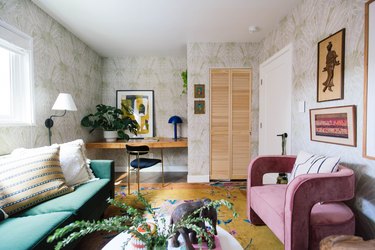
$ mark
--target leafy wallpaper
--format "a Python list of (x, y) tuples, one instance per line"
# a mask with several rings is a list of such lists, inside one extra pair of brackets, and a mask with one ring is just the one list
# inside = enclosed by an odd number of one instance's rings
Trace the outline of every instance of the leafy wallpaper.
[(67, 112), (66, 117), (53, 119), (55, 123), (52, 129), (52, 142), (65, 142), (79, 138), (88, 139), (88, 132), (80, 127), (80, 120), (84, 114), (92, 110), (97, 101), (101, 99), (102, 80), (101, 75), (101, 58), (91, 49), (30, 1), (20, 0), (0, 0), (0, 19), (32, 37), (34, 46), (34, 84), (35, 98), (34, 102), (35, 112), (35, 125), (18, 127), (0, 127), (0, 154), (6, 154), (18, 147), (31, 147), (48, 145), (48, 132), (44, 125), (44, 120), (51, 115), (60, 112), (51, 110), (53, 104), (60, 92), (66, 92), (72, 95), (78, 109), (78, 112)]
[[(169, 118), (174, 115), (178, 115), (182, 118), (183, 122), (178, 128), (178, 133), (183, 137), (187, 137), (187, 108), (186, 106), (187, 98), (186, 94), (181, 94), (183, 82), (180, 75), (186, 68), (186, 56), (176, 57), (133, 57), (111, 58), (103, 59), (102, 71), (103, 79), (103, 92), (102, 94), (103, 102), (110, 105), (116, 105), (116, 90), (154, 90), (154, 111), (155, 135), (161, 137), (173, 137), (173, 125), (168, 123)], [(166, 166), (187, 166), (187, 149), (169, 149), (164, 151), (164, 162)], [(114, 151), (110, 152), (106, 151), (106, 155), (102, 157), (109, 157), (115, 160), (117, 166), (126, 166), (123, 155)], [(158, 149), (153, 152), (157, 158), (160, 153)]]
[[(259, 73), (258, 56), (260, 44), (248, 43), (189, 43), (187, 50), (188, 78), (188, 115), (189, 125), (188, 129), (189, 139), (189, 147), (188, 152), (189, 156), (188, 163), (188, 171), (190, 177), (199, 176), (202, 178), (208, 178), (210, 166), (210, 156), (209, 139), (210, 129), (209, 125), (210, 117), (210, 108), (209, 110), (210, 97), (209, 88), (210, 90), (209, 71), (210, 68), (219, 68), (223, 67), (230, 68), (251, 68), (253, 76), (252, 83), (252, 134), (251, 155), (256, 157), (258, 150), (258, 88), (258, 77)], [(194, 91), (193, 93), (194, 84), (204, 84), (206, 93), (205, 97), (206, 107), (206, 114), (194, 114)]]
[[(337, 155), (341, 156), (341, 163), (355, 170), (357, 182), (355, 199), (349, 204), (356, 212), (357, 230), (360, 235), (370, 238), (375, 238), (375, 161), (366, 160), (362, 156), (363, 93), (364, 59), (364, 0), (304, 0), (286, 17), (278, 25), (262, 42), (262, 46), (260, 50), (259, 62), (262, 62), (287, 45), (293, 43), (294, 50), (293, 63), (293, 72), (292, 129), (292, 151), (295, 155), (301, 150), (333, 156)], [(316, 103), (316, 86), (317, 42), (345, 27), (346, 27), (345, 53), (344, 100), (334, 101)], [(314, 108), (337, 106), (356, 105), (357, 109), (357, 147), (350, 147), (310, 141), (309, 114), (308, 110)], [(298, 101), (306, 101), (306, 113), (298, 113), (297, 108)]]
[[(256, 156), (258, 148), (258, 104), (259, 64), (292, 42), (294, 48), (293, 69), (292, 152), (296, 154), (301, 150), (330, 155), (340, 155), (344, 165), (351, 167), (356, 173), (356, 197), (349, 203), (356, 213), (357, 229), (359, 234), (368, 238), (375, 238), (375, 162), (362, 158), (363, 81), (364, 11), (365, 0), (301, 0), (300, 4), (289, 13), (261, 43), (189, 43), (187, 47), (187, 57), (131, 57), (103, 59), (63, 27), (28, 0), (0, 0), (0, 19), (10, 24), (34, 38), (34, 63), (36, 124), (32, 126), (18, 127), (0, 127), (0, 154), (8, 153), (16, 147), (30, 147), (46, 145), (48, 141), (47, 130), (44, 126), (44, 120), (55, 112), (50, 110), (59, 92), (71, 93), (78, 107), (78, 112), (68, 112), (64, 118), (56, 118), (53, 133), (53, 142), (62, 142), (80, 138), (87, 140), (95, 140), (99, 134), (90, 135), (78, 124), (82, 116), (94, 110), (95, 105), (100, 102), (115, 105), (115, 94), (117, 89), (155, 89), (155, 120), (157, 136), (172, 137), (172, 126), (166, 122), (170, 116), (176, 114), (183, 117), (182, 136), (189, 136), (188, 158), (185, 149), (173, 151), (166, 153), (167, 164), (184, 165), (188, 162), (189, 176), (209, 177), (209, 69), (216, 67), (250, 67), (253, 72), (252, 89), (253, 93), (252, 108), (252, 157)], [(309, 112), (297, 113), (297, 101), (306, 101), (307, 109), (354, 104), (357, 108), (357, 147), (348, 147), (309, 141)], [(317, 42), (343, 28), (346, 28), (345, 57), (345, 87), (344, 100), (316, 103), (316, 88)], [(206, 92), (206, 115), (194, 115), (193, 104), (193, 84), (205, 84)], [(180, 72), (188, 67), (188, 95), (180, 95), (182, 88)], [(121, 155), (123, 151), (115, 151), (105, 157), (114, 158), (120, 165), (124, 165)]]

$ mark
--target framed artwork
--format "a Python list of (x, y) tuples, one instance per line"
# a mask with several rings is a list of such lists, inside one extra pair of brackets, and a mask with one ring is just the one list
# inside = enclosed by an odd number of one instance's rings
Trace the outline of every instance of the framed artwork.
[[(128, 116), (137, 121), (139, 125), (138, 131), (138, 135), (130, 134), (129, 137), (134, 138), (154, 137), (154, 90), (116, 90), (116, 100), (117, 108), (122, 109), (126, 117)], [(126, 107), (134, 113), (129, 113), (125, 107)]]
[(364, 131), (363, 136), (363, 156), (369, 159), (375, 160), (375, 45), (375, 0), (370, 0), (365, 5), (365, 48), (364, 55), (365, 53), (364, 72), (365, 72), (364, 79), (364, 114), (363, 127)]
[(205, 85), (203, 84), (195, 84), (194, 87), (194, 98), (205, 98)]
[(317, 101), (320, 102), (343, 99), (344, 91), (344, 70), (345, 48), (345, 29), (343, 29), (326, 38), (318, 43), (318, 53), (317, 80)]
[(316, 141), (337, 144), (351, 146), (356, 147), (356, 107), (353, 105), (350, 106), (345, 106), (325, 108), (310, 109), (310, 136), (312, 141)]
[(203, 100), (199, 101), (194, 101), (194, 114), (205, 114), (205, 101)]

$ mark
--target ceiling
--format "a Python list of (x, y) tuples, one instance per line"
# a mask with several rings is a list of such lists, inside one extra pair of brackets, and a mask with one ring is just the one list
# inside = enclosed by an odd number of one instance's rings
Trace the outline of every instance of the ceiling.
[[(185, 55), (187, 42), (258, 42), (267, 35), (290, 10), (302, 0), (31, 0), (102, 56), (107, 57), (116, 57), (130, 55)], [(258, 26), (258, 32), (249, 33), (249, 26)]]

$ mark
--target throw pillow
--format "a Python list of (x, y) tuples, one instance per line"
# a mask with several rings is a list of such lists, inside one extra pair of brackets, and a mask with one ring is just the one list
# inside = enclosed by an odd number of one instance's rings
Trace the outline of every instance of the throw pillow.
[(3, 211), (1, 208), (0, 211), (0, 223), (3, 219), (4, 221), (7, 217), (8, 219), (8, 215), (4, 212), (6, 211)]
[(293, 180), (296, 177), (303, 174), (316, 173), (331, 173), (336, 171), (340, 161), (340, 157), (328, 157), (321, 155), (315, 155), (301, 151), (297, 156), (292, 172), (289, 179), (289, 182)]
[(9, 215), (16, 213), (42, 202), (73, 191), (73, 189), (68, 187), (65, 183), (65, 179), (60, 165), (59, 156), (59, 146), (50, 147), (44, 147), (33, 150), (25, 151), (21, 154), (13, 154), (7, 157), (0, 158), (0, 208)]
[(66, 179), (66, 183), (70, 186), (76, 186), (96, 179), (89, 165), (90, 161), (91, 160), (87, 159), (83, 140), (79, 139), (68, 143), (60, 144), (60, 160), (63, 172)]

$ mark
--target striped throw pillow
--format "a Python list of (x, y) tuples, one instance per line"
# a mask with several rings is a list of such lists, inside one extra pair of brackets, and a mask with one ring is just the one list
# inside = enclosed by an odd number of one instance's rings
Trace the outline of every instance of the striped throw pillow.
[(11, 155), (0, 158), (0, 207), (6, 214), (11, 215), (42, 202), (73, 191), (73, 189), (68, 187), (65, 183), (65, 179), (60, 166), (59, 155), (59, 145), (52, 147), (44, 147), (19, 155)]
[(331, 173), (337, 171), (338, 166), (340, 161), (340, 157), (328, 157), (320, 155), (315, 155), (301, 151), (297, 156), (292, 172), (289, 178), (289, 182), (293, 180), (296, 177), (303, 174), (318, 173)]

